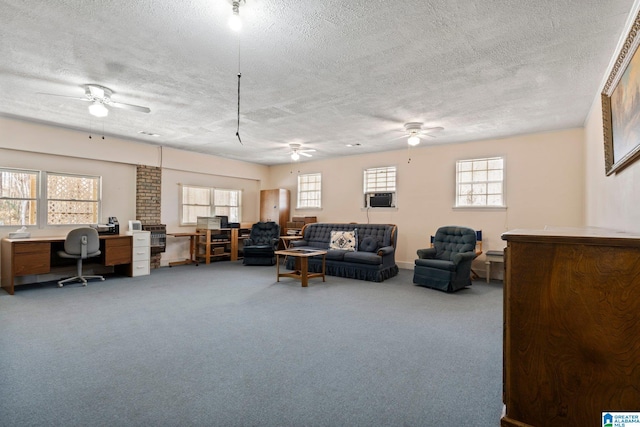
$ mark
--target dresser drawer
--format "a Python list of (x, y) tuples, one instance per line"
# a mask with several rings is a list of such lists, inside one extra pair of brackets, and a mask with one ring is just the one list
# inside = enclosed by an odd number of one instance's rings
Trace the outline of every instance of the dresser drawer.
[(133, 250), (133, 262), (140, 261), (148, 261), (150, 258), (150, 250), (149, 246), (145, 246), (147, 247), (134, 247)]

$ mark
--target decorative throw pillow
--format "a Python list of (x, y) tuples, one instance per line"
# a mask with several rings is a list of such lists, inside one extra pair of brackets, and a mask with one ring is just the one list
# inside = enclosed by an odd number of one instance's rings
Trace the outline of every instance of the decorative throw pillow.
[(360, 251), (365, 252), (376, 252), (378, 248), (378, 241), (374, 238), (370, 236), (368, 236), (363, 238), (360, 244), (359, 249)]
[(351, 231), (331, 231), (331, 235), (329, 249), (334, 249), (351, 251), (355, 251), (356, 244), (355, 233)]

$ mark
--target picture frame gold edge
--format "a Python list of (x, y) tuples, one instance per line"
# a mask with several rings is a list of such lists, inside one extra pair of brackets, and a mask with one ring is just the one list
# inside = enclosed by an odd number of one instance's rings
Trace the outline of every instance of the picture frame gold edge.
[(640, 31), (640, 12), (638, 12), (614, 64), (601, 93), (603, 124), (603, 128), (605, 171), (607, 176), (620, 171), (631, 164), (636, 159), (640, 156), (640, 145), (637, 146), (617, 162), (614, 163), (611, 102), (610, 98), (619, 80), (626, 69), (628, 63), (635, 53), (638, 48), (640, 37), (636, 37)]

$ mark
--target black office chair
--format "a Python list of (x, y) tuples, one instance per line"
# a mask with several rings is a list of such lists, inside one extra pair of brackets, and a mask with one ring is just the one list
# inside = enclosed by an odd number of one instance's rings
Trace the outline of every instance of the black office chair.
[(64, 251), (58, 251), (58, 255), (63, 258), (77, 259), (77, 276), (58, 281), (58, 287), (63, 287), (64, 283), (76, 280), (82, 282), (83, 286), (87, 286), (87, 279), (96, 279), (105, 280), (103, 276), (97, 275), (82, 275), (82, 260), (100, 255), (99, 244), (99, 236), (96, 229), (89, 227), (75, 229), (70, 231), (67, 236), (64, 243)]

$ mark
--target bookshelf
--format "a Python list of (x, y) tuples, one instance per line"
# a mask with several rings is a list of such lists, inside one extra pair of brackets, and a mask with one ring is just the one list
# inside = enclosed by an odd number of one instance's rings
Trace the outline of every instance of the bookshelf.
[(246, 228), (227, 228), (225, 229), (197, 229), (196, 231), (199, 235), (196, 244), (196, 257), (200, 260), (204, 261), (205, 264), (209, 264), (212, 260), (223, 259), (227, 258), (232, 261), (236, 261), (241, 258), (240, 253), (241, 242), (248, 237), (250, 229)]

